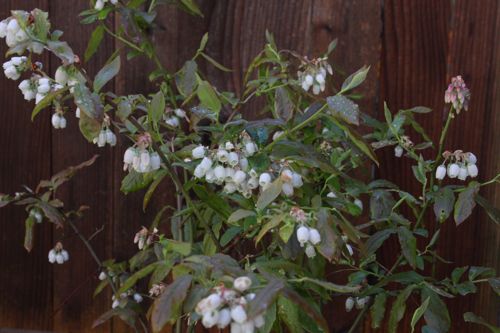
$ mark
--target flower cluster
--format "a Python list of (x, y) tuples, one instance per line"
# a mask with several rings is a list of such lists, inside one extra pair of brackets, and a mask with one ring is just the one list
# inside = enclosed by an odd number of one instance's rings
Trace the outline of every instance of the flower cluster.
[(63, 114), (59, 112), (56, 111), (52, 116), (51, 121), (52, 126), (56, 129), (62, 129), (66, 128), (67, 122)]
[(57, 242), (53, 249), (50, 250), (48, 254), (48, 261), (51, 263), (55, 263), (62, 264), (67, 261), (69, 260), (69, 255), (67, 251), (63, 249), (63, 246), (61, 242)]
[(95, 2), (94, 9), (99, 11), (103, 9), (106, 3), (108, 2), (114, 5), (116, 5), (118, 2), (118, 0), (96, 0)]
[[(30, 38), (25, 30), (21, 25), (16, 17), (10, 17), (0, 22), (0, 38), (5, 38), (7, 46), (11, 48), (16, 50), (16, 53), (22, 53), (26, 49), (38, 54), (42, 54), (44, 47), (42, 43), (36, 42), (29, 42)], [(32, 15), (24, 11), (16, 11), (15, 14), (24, 19), (26, 19)], [(30, 29), (30, 27), (26, 27), (26, 29)]]
[[(93, 139), (93, 143), (98, 145), (96, 146), (100, 147), (104, 147), (107, 143), (111, 146), (115, 146), (117, 142), (117, 138), (115, 134), (113, 133), (109, 127), (110, 125), (110, 121), (109, 116), (106, 115), (104, 121), (103, 126), (97, 137)], [(78, 107), (77, 109), (76, 115), (78, 119), (80, 116), (80, 110)]]
[(394, 149), (394, 153), (397, 158), (398, 156), (398, 158), (402, 156), (404, 152), (404, 149), (409, 149), (414, 146), (414, 144), (410, 139), (408, 136), (401, 136), (401, 143), (397, 145)]
[(345, 306), (346, 311), (349, 312), (354, 308), (352, 307), (356, 306), (357, 309), (363, 309), (368, 302), (370, 301), (370, 297), (368, 296), (364, 297), (358, 297), (352, 298), (354, 297), (349, 297), (346, 299)]
[(263, 315), (259, 315), (252, 319), (248, 318), (246, 310), (247, 303), (255, 298), (255, 293), (250, 293), (244, 294), (251, 286), (251, 278), (244, 276), (235, 279), (233, 283), (233, 288), (227, 288), (223, 285), (215, 288), (214, 292), (199, 302), (195, 308), (195, 312), (202, 317), (202, 325), (207, 328), (216, 326), (220, 329), (224, 329), (230, 325), (230, 333), (253, 333), (256, 328), (260, 328), (265, 324)]
[[(447, 174), (449, 178), (457, 178), (463, 181), (469, 176), (472, 178), (476, 177), (478, 174), (478, 169), (476, 165), (477, 159), (473, 153), (469, 152), (464, 153), (459, 150), (452, 153), (447, 151), (443, 153), (444, 160), (443, 164), (439, 165), (436, 169), (436, 173), (435, 175), (436, 179), (440, 180), (444, 179)], [(445, 164), (449, 159), (450, 162), (446, 168)]]
[(321, 241), (321, 236), (318, 230), (314, 228), (307, 226), (306, 224), (309, 220), (309, 216), (301, 209), (298, 207), (292, 207), (290, 214), (300, 225), (296, 232), (297, 239), (302, 247), (306, 246), (305, 249), (305, 253), (307, 257), (312, 258), (316, 256), (316, 251), (314, 246), (318, 245)]
[(327, 74), (333, 75), (333, 70), (331, 66), (327, 61), (327, 58), (317, 58), (309, 61), (306, 57), (297, 73), (299, 81), (303, 90), (308, 91), (312, 87), (313, 94), (317, 95), (324, 91), (325, 87)]
[(18, 80), (23, 72), (27, 70), (28, 68), (28, 60), (26, 56), (21, 56), (19, 57), (13, 57), (8, 61), (3, 64), (4, 73), (7, 78), (14, 80)]
[[(173, 111), (173, 115), (169, 113), (165, 115), (164, 119), (166, 124), (172, 127), (179, 127), (181, 118), (182, 119), (187, 119), (186, 116), (186, 112), (183, 110), (178, 108), (174, 110)], [(171, 109), (167, 110), (171, 112)]]
[(470, 98), (470, 92), (461, 76), (457, 76), (452, 78), (451, 82), (445, 92), (445, 103), (451, 103), (458, 114), (462, 109), (467, 111), (468, 109)]
[(232, 193), (238, 191), (248, 198), (252, 195), (252, 191), (260, 187), (263, 190), (268, 189), (274, 178), (279, 177), (282, 182), (282, 193), (286, 196), (292, 196), (294, 193), (294, 188), (300, 188), (303, 184), (302, 177), (299, 173), (293, 172), (285, 161), (272, 165), (267, 172), (259, 173), (249, 167), (249, 162), (247, 158), (252, 156), (258, 152), (258, 147), (245, 132), (242, 135), (242, 142), (235, 144), (229, 141), (220, 145), (217, 149), (211, 150), (201, 145), (196, 147), (192, 150), (192, 158), (196, 160), (201, 160), (194, 170), (194, 176), (197, 178), (204, 178), (207, 183), (214, 183), (218, 185), (223, 185), (225, 193)]
[(124, 293), (123, 293), (118, 297), (117, 298), (114, 294), (112, 297), (112, 308), (114, 309), (118, 307), (125, 307), (126, 304), (130, 298), (134, 300), (136, 303), (140, 303), (143, 301), (143, 297), (139, 293), (132, 291), (134, 290), (130, 290)]
[(157, 283), (159, 284), (153, 284), (150, 289), (149, 292), (150, 297), (157, 297), (161, 295), (165, 290), (166, 289), (166, 285), (162, 283)]
[(158, 234), (158, 229), (154, 228), (152, 232), (149, 232), (148, 228), (142, 227), (140, 231), (136, 233), (135, 237), (134, 238), (134, 244), (138, 245), (139, 250), (141, 250), (146, 246), (152, 244), (155, 238)]
[(161, 167), (161, 159), (158, 153), (149, 151), (149, 147), (151, 146), (151, 139), (150, 134), (146, 133), (141, 135), (136, 143), (133, 147), (130, 147), (125, 151), (123, 160), (124, 164), (124, 170), (134, 170), (140, 173), (145, 173), (157, 170)]

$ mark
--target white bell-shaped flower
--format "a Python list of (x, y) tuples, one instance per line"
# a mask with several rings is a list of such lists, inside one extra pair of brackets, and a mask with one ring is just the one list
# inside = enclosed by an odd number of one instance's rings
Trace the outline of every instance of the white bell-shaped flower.
[(240, 324), (244, 323), (247, 319), (247, 315), (245, 309), (240, 305), (235, 305), (231, 310), (231, 317), (236, 323)]
[(262, 173), (259, 178), (259, 185), (263, 187), (264, 187), (271, 183), (271, 175), (268, 173)]
[(231, 322), (231, 313), (229, 309), (225, 308), (221, 310), (220, 309), (217, 323), (217, 327), (220, 329), (223, 329), (227, 327)]
[(458, 179), (463, 181), (466, 180), (466, 179), (468, 175), (468, 170), (466, 166), (462, 165), (463, 166), (460, 166), (459, 174), (458, 175)]
[(206, 150), (204, 146), (200, 145), (201, 146), (198, 146), (192, 150), (192, 157), (195, 159), (200, 159), (204, 157), (205, 157), (205, 152)]
[(288, 183), (283, 183), (282, 186), (282, 191), (283, 195), (287, 196), (288, 197), (293, 196), (294, 192), (294, 188), (293, 188), (292, 184)]
[(477, 177), (478, 173), (478, 169), (476, 165), (477, 164), (468, 164), (467, 169), (469, 175), (473, 178)]
[(250, 278), (246, 276), (241, 276), (243, 277), (239, 277), (234, 280), (233, 285), (234, 289), (239, 290), (237, 291), (243, 292), (247, 290), (251, 287), (252, 282)]
[(304, 226), (300, 226), (297, 230), (296, 233), (297, 239), (302, 247), (304, 244), (308, 242), (310, 237), (310, 231), (308, 227)]
[(316, 245), (320, 243), (321, 242), (321, 238), (320, 234), (317, 229), (313, 228), (309, 228), (309, 242), (310, 240), (311, 244)]
[(316, 256), (316, 252), (314, 246), (310, 244), (308, 244), (305, 249), (305, 253), (308, 258), (314, 258)]
[(348, 297), (346, 300), (345, 304), (345, 308), (347, 312), (349, 312), (353, 309), (355, 302), (354, 298), (352, 297)]
[(448, 167), (447, 173), (450, 178), (455, 178), (458, 176), (460, 169), (459, 165), (455, 163), (451, 163)]
[(435, 175), (436, 179), (441, 180), (446, 176), (447, 171), (445, 166), (441, 165), (436, 168), (436, 173)]

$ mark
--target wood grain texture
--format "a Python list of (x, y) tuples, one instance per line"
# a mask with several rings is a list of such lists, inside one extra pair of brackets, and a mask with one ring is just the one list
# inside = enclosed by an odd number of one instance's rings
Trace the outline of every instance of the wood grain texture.
[[(204, 33), (210, 33), (206, 53), (233, 71), (223, 74), (208, 63), (201, 63), (200, 68), (219, 89), (240, 92), (245, 69), (264, 44), (266, 29), (273, 33), (279, 47), (289, 49), (313, 57), (321, 54), (333, 38), (339, 38), (339, 45), (330, 59), (339, 72), (334, 77), (335, 84), (341, 84), (343, 73), (351, 73), (366, 64), (371, 66), (370, 75), (360, 91), (366, 97), (359, 103), (364, 112), (383, 119), (383, 101), (387, 101), (392, 111), (417, 105), (433, 107), (433, 114), (417, 118), (435, 141), (438, 137), (446, 112), (442, 95), (450, 78), (462, 73), (472, 93), (471, 108), (454, 122), (446, 148), (477, 152), (479, 157), (480, 180), (484, 181), (500, 168), (500, 139), (498, 132), (500, 121), (497, 110), (500, 106), (500, 49), (497, 42), (500, 36), (500, 6), (496, 0), (484, 0), (479, 3), (465, 0), (382, 1), (340, 0), (217, 0), (199, 0), (204, 16), (198, 19), (170, 7), (162, 7), (159, 16), (159, 26), (151, 36), (159, 52), (161, 61), (169, 71), (175, 71), (194, 54)], [(130, 143), (122, 137), (115, 148), (98, 149), (85, 141), (75, 130), (76, 120), (69, 114), (69, 130), (51, 130), (49, 111), (44, 112), (33, 124), (29, 122), (30, 105), (23, 101), (15, 84), (1, 75), (0, 82), (4, 109), (20, 112), (7, 112), (0, 129), (3, 158), (0, 162), (0, 191), (13, 192), (22, 184), (35, 185), (38, 180), (69, 165), (76, 164), (98, 152), (101, 156), (93, 167), (84, 171), (59, 192), (68, 206), (88, 205), (92, 207), (80, 225), (87, 237), (104, 224), (104, 230), (92, 241), (100, 256), (127, 260), (135, 250), (132, 238), (141, 225), (148, 226), (156, 212), (162, 205), (175, 203), (173, 185), (165, 181), (157, 191), (157, 196), (146, 211), (142, 211), (142, 193), (124, 195), (119, 190), (122, 177), (122, 155)], [(32, 254), (27, 255), (22, 247), (23, 229), (16, 225), (0, 235), (0, 267), (7, 267), (0, 275), (0, 327), (26, 328), (64, 332), (130, 332), (118, 319), (91, 331), (91, 322), (109, 308), (109, 292), (94, 300), (91, 296), (96, 283), (96, 266), (74, 235), (67, 230), (54, 232), (46, 225), (37, 230), (37, 240)], [(482, 214), (478, 214), (458, 228), (450, 220), (443, 228), (439, 254), (459, 264), (498, 265), (499, 230)], [(76, 24), (78, 12), (89, 4), (87, 0), (31, 0), (21, 3), (24, 9), (35, 7), (49, 9), (53, 25), (65, 31), (64, 37), (79, 55), (85, 50), (89, 28)], [(158, 90), (157, 84), (149, 82), (147, 75), (155, 65), (143, 57), (126, 61), (123, 53), (123, 70), (109, 88), (119, 94), (152, 93)], [(494, 322), (499, 300), (484, 287), (478, 297), (468, 297), (449, 303), (454, 323), (451, 332), (483, 332), (480, 328), (462, 323), (462, 312), (472, 311)], [(405, 159), (395, 159), (391, 148), (379, 154), (383, 166), (374, 174), (392, 180), (417, 195), (420, 187), (411, 175), (411, 164)], [(332, 332), (344, 332), (356, 313), (346, 315), (341, 299), (327, 307), (324, 311)], [(72, 257), (68, 264), (56, 267), (48, 264), (46, 254), (56, 240), (62, 240)], [(94, 74), (120, 44), (107, 40), (89, 66)], [(24, 211), (11, 208), (0, 210), (0, 222), (23, 224)], [(392, 254), (400, 249), (396, 243), (390, 243), (378, 254), (381, 261), (390, 265), (394, 259)], [(242, 110), (248, 118), (259, 118), (263, 104), (258, 101)], [(500, 206), (499, 186), (484, 190), (483, 194)], [(0, 16), (7, 16), (8, 10), (19, 7), (19, 1), (0, 2)], [(451, 266), (438, 265), (437, 273), (441, 278), (450, 273)], [(400, 332), (409, 332), (409, 317), (401, 322)], [(58, 61), (44, 59), (53, 73)], [(332, 281), (341, 281), (346, 277), (331, 273)], [(360, 332), (372, 332), (367, 321)], [(416, 298), (409, 308), (418, 306)], [(369, 177), (374, 170), (367, 169), (366, 173)]]
[[(17, 207), (8, 207), (0, 211), (0, 223), (2, 230), (0, 234), (0, 309), (0, 327), (24, 328), (48, 330), (52, 329), (52, 267), (47, 261), (47, 255), (52, 243), (52, 225), (46, 224), (36, 230), (34, 248), (30, 254), (23, 248), (24, 230), (24, 222), (28, 213)], [(30, 121), (32, 104), (24, 101), (15, 81), (6, 79), (2, 72), (0, 79), (3, 118), (0, 133), (1, 152), (0, 171), (0, 187), (2, 193), (13, 193), (21, 190), (22, 183), (34, 189), (39, 180), (51, 176), (51, 130), (49, 115), (40, 115), (35, 124)], [(35, 7), (45, 7), (47, 0), (28, 0), (20, 4), (16, 1), (3, 1), (0, 6), (0, 17), (10, 16), (10, 9), (17, 8), (30, 10)], [(2, 40), (0, 51), (3, 55), (8, 50)], [(39, 59), (47, 66), (48, 58), (44, 57)]]

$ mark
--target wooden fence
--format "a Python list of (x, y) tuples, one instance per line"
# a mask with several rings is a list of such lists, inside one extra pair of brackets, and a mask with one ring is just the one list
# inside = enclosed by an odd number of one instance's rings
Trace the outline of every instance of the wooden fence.
[[(195, 51), (203, 34), (209, 31), (208, 54), (235, 71), (223, 74), (208, 66), (203, 69), (219, 87), (239, 91), (244, 69), (263, 46), (265, 29), (274, 33), (278, 46), (312, 56), (319, 55), (333, 38), (339, 38), (339, 45), (332, 58), (336, 66), (349, 74), (365, 64), (372, 66), (369, 77), (362, 90), (365, 96), (360, 106), (366, 112), (381, 119), (383, 102), (387, 101), (392, 110), (422, 105), (433, 108), (433, 114), (420, 118), (433, 139), (437, 139), (445, 113), (443, 92), (451, 76), (462, 74), (472, 92), (471, 109), (458, 118), (450, 135), (447, 148), (476, 152), (479, 157), (480, 179), (485, 180), (500, 168), (500, 67), (498, 61), (500, 53), (500, 2), (496, 0), (259, 0), (199, 0), (205, 18), (194, 18), (172, 8), (164, 8), (159, 15), (160, 29), (153, 35), (163, 61), (170, 70), (180, 67)], [(73, 207), (84, 204), (92, 207), (82, 224), (82, 231), (88, 236), (103, 228), (92, 241), (102, 259), (113, 256), (125, 260), (133, 250), (132, 237), (141, 225), (148, 224), (159, 202), (171, 201), (174, 191), (167, 183), (161, 195), (146, 213), (142, 212), (140, 194), (125, 196), (119, 192), (119, 183), (122, 177), (121, 162), (124, 146), (103, 149), (87, 144), (78, 132), (75, 119), (69, 119), (69, 130), (52, 130), (48, 111), (30, 123), (30, 105), (23, 101), (16, 84), (0, 77), (2, 116), (0, 126), (0, 191), (10, 193), (20, 189), (20, 185), (36, 186), (38, 181), (67, 166), (79, 163), (97, 153), (102, 154), (94, 166), (83, 172), (60, 191), (67, 205)], [(55, 230), (46, 223), (37, 229), (34, 249), (29, 255), (22, 247), (25, 211), (10, 206), (0, 211), (0, 327), (20, 328), (64, 332), (122, 332), (126, 330), (117, 320), (91, 330), (91, 322), (110, 307), (110, 294), (92, 297), (97, 281), (96, 266), (74, 235)], [(473, 218), (459, 227), (450, 222), (443, 227), (439, 254), (459, 265), (499, 265), (499, 232), (483, 214), (476, 213)], [(0, 4), (0, 17), (7, 17), (10, 9), (30, 9), (37, 7), (49, 11), (53, 26), (65, 31), (64, 37), (79, 55), (84, 52), (91, 27), (79, 25), (77, 14), (88, 5), (88, 0), (2, 0)], [(484, 332), (463, 322), (462, 313), (468, 311), (478, 313), (494, 322), (498, 320), (498, 299), (484, 287), (479, 295), (448, 301), (453, 319), (452, 332)], [(116, 93), (153, 92), (146, 75), (153, 66), (142, 58), (124, 63), (122, 72), (113, 83)], [(383, 166), (376, 170), (376, 176), (387, 178), (417, 193), (420, 186), (412, 179), (409, 161), (394, 158), (390, 149), (379, 154)], [(341, 332), (354, 319), (352, 314), (346, 315), (341, 302), (324, 311), (333, 332)], [(46, 253), (61, 238), (72, 256), (68, 265), (49, 265)], [(115, 41), (107, 40), (88, 66), (95, 73), (115, 49)], [(391, 263), (398, 244), (388, 244), (380, 254), (384, 261)], [(483, 194), (500, 206), (500, 190), (498, 186)], [(46, 69), (54, 71), (57, 61), (46, 57), (42, 59)], [(438, 276), (450, 273), (450, 265), (438, 265)], [(257, 116), (258, 110), (246, 110), (247, 114)], [(362, 332), (371, 332), (367, 322)], [(409, 319), (405, 318), (404, 326), (409, 328)]]

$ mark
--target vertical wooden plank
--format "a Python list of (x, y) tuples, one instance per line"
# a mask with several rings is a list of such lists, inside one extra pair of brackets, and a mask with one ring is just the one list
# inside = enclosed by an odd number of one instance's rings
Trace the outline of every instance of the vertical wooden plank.
[[(101, 228), (104, 229), (92, 239), (91, 243), (100, 259), (108, 259), (111, 255), (111, 225), (113, 217), (112, 206), (113, 182), (113, 149), (108, 146), (101, 148), (87, 142), (79, 132), (77, 119), (74, 114), (75, 107), (72, 106), (66, 116), (69, 128), (62, 130), (52, 130), (53, 169), (56, 171), (81, 162), (97, 154), (101, 154), (94, 165), (78, 174), (60, 190), (60, 194), (68, 208), (77, 208), (81, 205), (87, 205), (91, 208), (85, 212), (85, 217), (77, 222), (78, 227), (83, 235), (88, 237)], [(70, 255), (70, 260), (67, 264), (54, 266), (54, 307), (56, 312), (54, 319), (54, 330), (61, 332), (90, 332), (93, 321), (110, 308), (110, 293), (105, 292), (93, 299), (93, 292), (98, 282), (98, 268), (82, 242), (68, 227), (61, 231), (54, 231), (54, 241), (61, 240)], [(82, 59), (93, 26), (80, 25), (78, 14), (83, 10), (88, 8), (88, 1), (58, 1), (49, 3), (53, 27), (64, 30), (64, 40), (68, 41), (75, 53)], [(85, 66), (92, 78), (104, 64), (113, 51), (113, 44), (106, 39), (93, 59)], [(108, 322), (91, 331), (93, 332), (110, 332), (112, 323)], [(59, 59), (51, 58), (51, 73), (55, 72), (60, 63)], [(113, 83), (105, 87), (113, 90)]]
[[(427, 105), (434, 109), (433, 114), (418, 118), (434, 140), (438, 138), (447, 110), (444, 105), (443, 92), (452, 76), (462, 74), (472, 93), (471, 107), (469, 112), (463, 112), (453, 123), (445, 148), (449, 150), (460, 149), (479, 153), (481, 173), (478, 180), (485, 181), (486, 175), (495, 171), (488, 169), (493, 165), (485, 163), (492, 156), (484, 156), (485, 147), (491, 147), (486, 136), (478, 130), (492, 125), (486, 122), (494, 111), (489, 101), (493, 84), (492, 73), (493, 53), (488, 45), (495, 44), (495, 27), (498, 3), (494, 1), (484, 1), (479, 4), (465, 1), (449, 2), (433, 1), (405, 2), (385, 1), (381, 95), (381, 101), (387, 100), (392, 111), (417, 105)], [(480, 258), (478, 251), (484, 243), (484, 223), (488, 223), (476, 212), (473, 217), (458, 228), (450, 219), (441, 229), (441, 239), (437, 253), (447, 259), (453, 261), (453, 265), (437, 265), (437, 277), (448, 277), (453, 267), (469, 264), (480, 265), (492, 264)], [(418, 185), (411, 175), (411, 163), (405, 159), (394, 159), (392, 150), (388, 149), (383, 155), (383, 165), (378, 174), (395, 182), (410, 190), (411, 193), (419, 194)], [(473, 295), (447, 302), (452, 316), (452, 332), (480, 332), (480, 328), (462, 323), (463, 312), (470, 311), (485, 315)], [(399, 246), (395, 243), (390, 246), (385, 246), (383, 253), (390, 264), (395, 258), (390, 254), (398, 251)], [(402, 322), (401, 327), (408, 327), (410, 315)], [(382, 104), (379, 106), (380, 118), (383, 118)], [(425, 157), (432, 157), (428, 152)]]
[[(0, 327), (52, 330), (52, 267), (47, 260), (47, 254), (52, 244), (52, 225), (46, 223), (36, 226), (34, 248), (30, 254), (23, 248), (25, 211), (19, 207), (10, 206), (0, 210), (0, 223), (2, 230), (0, 234), (0, 266), (2, 270), (0, 277)], [(34, 123), (30, 122), (31, 113), (34, 103), (25, 101), (17, 86), (20, 81), (8, 80), (1, 72), (0, 77), (0, 85), (2, 93), (2, 123), (0, 133), (1, 150), (0, 173), (0, 192), (11, 193), (22, 190), (22, 183), (35, 188), (39, 180), (48, 177), (51, 173), (50, 144), (51, 146), (50, 121), (48, 115), (40, 115)], [(2, 19), (10, 16), (10, 10), (19, 9), (28, 10), (47, 7), (48, 0), (29, 0), (21, 2), (17, 1), (2, 1), (0, 5), (0, 15)], [(1, 39), (0, 54), (5, 54), (7, 48), (3, 39)], [(42, 57), (40, 59), (46, 66), (48, 58)], [(2, 63), (7, 60), (2, 55)]]

